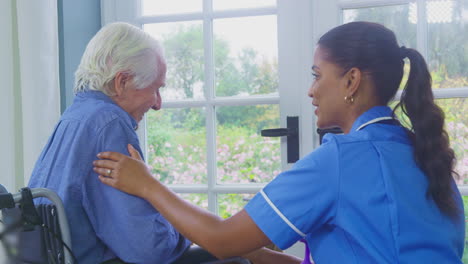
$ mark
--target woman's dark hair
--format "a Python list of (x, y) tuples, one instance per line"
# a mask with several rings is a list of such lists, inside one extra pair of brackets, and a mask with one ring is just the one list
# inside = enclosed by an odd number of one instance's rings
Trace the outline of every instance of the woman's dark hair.
[(440, 210), (450, 217), (456, 217), (460, 212), (454, 197), (455, 187), (452, 183), (452, 177), (457, 175), (453, 170), (455, 163), (455, 155), (449, 144), (448, 134), (444, 129), (444, 112), (435, 104), (431, 86), (431, 77), (424, 59), (420, 53), (416, 50), (399, 46), (394, 33), (382, 25), (368, 22), (352, 22), (334, 28), (321, 37), (318, 42), (319, 47), (324, 50), (327, 60), (342, 68), (345, 73), (353, 67), (360, 69), (373, 82), (375, 89), (375, 94), (381, 105), (387, 105), (394, 97), (398, 89), (403, 76), (404, 68), (404, 58), (408, 58), (410, 62), (410, 71), (408, 80), (402, 93), (400, 101), (393, 110), (394, 116), (398, 106), (409, 119), (412, 125), (408, 130), (414, 149), (414, 157), (418, 165), (426, 174), (429, 183), (426, 195), (434, 200)]

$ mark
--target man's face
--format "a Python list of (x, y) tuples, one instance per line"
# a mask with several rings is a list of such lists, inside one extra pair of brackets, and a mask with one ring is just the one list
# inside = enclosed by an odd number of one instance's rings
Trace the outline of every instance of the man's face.
[(137, 122), (141, 121), (144, 115), (149, 109), (158, 110), (161, 108), (161, 98), (159, 89), (165, 85), (166, 77), (166, 65), (163, 63), (160, 76), (157, 77), (155, 81), (148, 86), (142, 89), (135, 89), (134, 85), (132, 84), (123, 91), (122, 97), (126, 99), (124, 104), (120, 104), (122, 108), (130, 114)]

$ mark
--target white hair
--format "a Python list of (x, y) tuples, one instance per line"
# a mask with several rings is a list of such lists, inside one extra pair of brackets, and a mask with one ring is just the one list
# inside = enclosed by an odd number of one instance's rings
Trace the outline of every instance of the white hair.
[(75, 83), (74, 90), (75, 94), (82, 91), (93, 90), (101, 91), (109, 96), (115, 94), (110, 84), (118, 72), (128, 73), (133, 76), (133, 83), (137, 89), (145, 88), (155, 81), (160, 74), (161, 66), (165, 61), (162, 48), (158, 41), (142, 30), (134, 26), (127, 23), (118, 22), (106, 25), (90, 40), (82, 57), (79, 65), (75, 73)]

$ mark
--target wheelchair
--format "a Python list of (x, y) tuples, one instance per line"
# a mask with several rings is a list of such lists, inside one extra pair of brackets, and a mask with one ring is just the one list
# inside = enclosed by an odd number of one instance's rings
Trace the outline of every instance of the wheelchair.
[[(54, 191), (44, 188), (22, 188), (18, 193), (10, 194), (0, 183), (0, 207), (2, 214), (2, 221), (3, 229), (0, 229), (0, 241), (7, 255), (9, 264), (25, 264), (29, 263), (42, 264), (76, 264), (77, 262), (72, 250), (72, 245), (69, 226), (64, 207), (61, 199)], [(191, 246), (174, 264), (250, 264), (251, 262), (246, 259), (239, 257), (235, 257), (223, 260), (219, 260), (210, 254), (205, 250), (197, 246)], [(51, 204), (46, 204), (34, 205), (33, 198), (44, 197), (51, 201)], [(105, 262), (102, 264), (126, 264), (118, 259), (114, 259)]]

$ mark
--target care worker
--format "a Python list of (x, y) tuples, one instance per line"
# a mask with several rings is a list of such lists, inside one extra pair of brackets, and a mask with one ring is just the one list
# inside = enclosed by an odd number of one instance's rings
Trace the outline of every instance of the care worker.
[[(129, 146), (131, 157), (115, 152), (101, 152), (94, 168), (103, 183), (148, 200), (181, 234), (220, 258), (243, 255), (272, 243), (284, 249), (305, 237), (315, 263), (460, 263), (464, 246), (464, 219), (463, 204), (454, 180), (455, 157), (444, 127), (444, 113), (435, 103), (431, 87), (431, 77), (424, 59), (418, 51), (398, 45), (394, 32), (379, 24), (366, 22), (354, 22), (335, 27), (320, 38), (315, 51), (312, 69), (315, 79), (308, 93), (314, 106), (318, 128), (340, 127), (344, 135), (326, 134), (322, 145), (296, 163), (293, 168), (279, 175), (256, 195), (241, 211), (227, 219), (223, 219), (182, 199), (154, 178), (135, 150)], [(388, 106), (398, 90), (403, 76), (405, 58), (410, 62), (409, 76), (397, 106), (410, 121), (405, 128), (396, 118), (395, 111)], [(280, 263), (260, 258), (256, 263)], [(300, 263), (293, 259), (290, 263)]]

